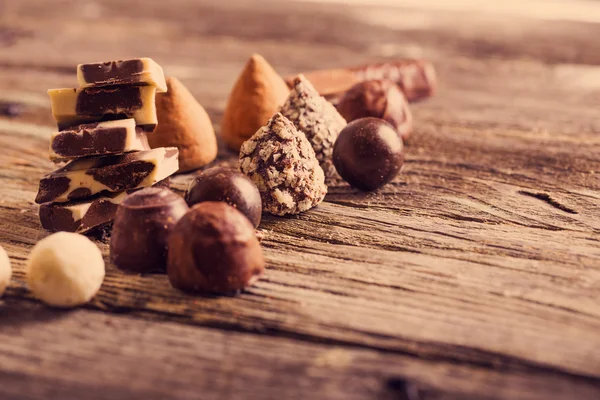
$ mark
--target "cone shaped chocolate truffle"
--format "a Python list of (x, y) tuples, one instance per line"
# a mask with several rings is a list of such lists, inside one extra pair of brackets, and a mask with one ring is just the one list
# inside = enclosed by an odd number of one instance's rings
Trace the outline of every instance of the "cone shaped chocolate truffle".
[(263, 211), (276, 215), (298, 214), (316, 206), (322, 201), (327, 191), (324, 181), (323, 169), (319, 166), (313, 149), (303, 133), (299, 132), (289, 120), (282, 115), (278, 113), (265, 126), (261, 128), (247, 141), (242, 145), (240, 153), (240, 168), (257, 186), (261, 195)]
[(255, 54), (249, 60), (234, 86), (230, 95), (224, 114), (221, 127), (221, 134), (227, 146), (234, 150), (238, 151), (242, 143), (248, 139), (273, 116), (284, 102), (289, 93), (289, 89), (283, 79), (267, 62), (262, 56)]
[(201, 168), (214, 160), (218, 154), (217, 142), (211, 120), (205, 110), (196, 100), (186, 87), (177, 79), (169, 76), (166, 81), (168, 91), (157, 96), (156, 101), (157, 113), (159, 124), (155, 132), (148, 135), (148, 139), (151, 147), (177, 147), (179, 151), (179, 172), (185, 172)]
[(314, 149), (317, 158), (327, 177), (332, 177), (335, 173), (331, 159), (334, 144), (340, 131), (346, 126), (346, 121), (338, 112), (335, 107), (318, 93), (310, 82), (302, 75), (298, 75), (293, 81), (291, 93), (281, 109), (281, 113), (293, 123), (298, 130), (304, 133)]

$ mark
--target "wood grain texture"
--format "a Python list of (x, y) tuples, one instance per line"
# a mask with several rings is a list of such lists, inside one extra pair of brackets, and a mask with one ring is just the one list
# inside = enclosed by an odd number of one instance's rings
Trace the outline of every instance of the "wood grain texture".
[[(0, 15), (0, 52), (0, 102), (21, 104), (25, 109), (18, 118), (0, 117), (0, 241), (12, 258), (16, 277), (0, 310), (0, 398), (48, 398), (48, 392), (65, 399), (92, 392), (99, 397), (163, 398), (173, 384), (172, 398), (242, 398), (253, 389), (259, 398), (278, 398), (290, 383), (298, 387), (298, 398), (399, 398), (384, 382), (410, 379), (425, 387), (425, 399), (596, 399), (600, 397), (600, 190), (600, 123), (596, 113), (600, 105), (598, 25), (404, 9), (369, 8), (271, 2), (147, 1), (143, 11), (116, 0), (89, 2), (8, 0)], [(109, 264), (105, 285), (87, 309), (64, 314), (33, 306), (24, 284), (23, 267), (30, 247), (47, 234), (41, 230), (33, 201), (39, 177), (54, 167), (47, 159), (48, 134), (53, 128), (45, 89), (75, 85), (75, 63), (139, 56), (152, 57), (185, 83), (205, 107), (218, 128), (228, 92), (251, 51), (263, 54), (282, 74), (405, 56), (427, 57), (435, 62), (441, 82), (436, 98), (414, 105), (415, 133), (407, 145), (407, 162), (400, 177), (376, 193), (363, 194), (337, 181), (320, 207), (294, 218), (265, 217), (261, 227), (268, 270), (264, 279), (236, 298), (189, 297), (170, 288), (165, 276), (127, 276)], [(341, 369), (326, 368), (313, 377), (310, 367), (319, 353), (338, 350), (353, 361)], [(217, 164), (235, 163), (235, 156), (222, 148)], [(176, 176), (174, 188), (184, 190), (192, 175)], [(50, 340), (44, 332), (67, 332), (69, 339)], [(222, 341), (235, 342), (230, 354), (220, 350)], [(95, 373), (107, 380), (104, 391), (98, 389)], [(192, 379), (188, 366), (193, 365), (201, 378)], [(235, 365), (238, 358), (248, 361), (248, 368)], [(107, 243), (99, 240), (100, 247), (107, 256)], [(224, 369), (213, 367), (214, 360), (221, 360)], [(121, 13), (106, 21), (117, 7)], [(143, 342), (153, 349), (140, 350)], [(135, 382), (127, 392), (125, 382)]]

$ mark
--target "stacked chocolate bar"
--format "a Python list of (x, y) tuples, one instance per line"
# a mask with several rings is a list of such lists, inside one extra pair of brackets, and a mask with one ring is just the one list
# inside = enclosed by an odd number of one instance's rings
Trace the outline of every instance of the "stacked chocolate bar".
[(94, 228), (106, 225), (113, 220), (118, 204), (131, 192), (141, 188), (156, 185), (164, 185), (167, 178), (178, 170), (178, 148), (165, 147), (150, 149), (146, 134), (153, 131), (157, 124), (155, 98), (156, 92), (166, 92), (167, 88), (162, 68), (148, 57), (128, 60), (78, 65), (77, 72), (80, 89), (52, 89), (48, 91), (51, 99), (53, 115), (58, 125), (58, 132), (52, 134), (50, 142), (50, 159), (56, 162), (69, 161), (66, 165), (42, 178), (35, 201), (40, 205), (40, 220), (45, 229), (52, 231), (86, 232)]

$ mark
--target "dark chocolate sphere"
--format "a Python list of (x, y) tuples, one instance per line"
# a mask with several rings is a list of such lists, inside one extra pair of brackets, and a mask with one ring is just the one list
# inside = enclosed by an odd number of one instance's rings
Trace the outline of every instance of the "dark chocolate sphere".
[(142, 273), (147, 272), (162, 272), (166, 271), (167, 253), (167, 237), (177, 222), (189, 209), (184, 199), (168, 189), (160, 188), (147, 188), (131, 194), (123, 200), (117, 209), (110, 244), (110, 260), (118, 267), (125, 270)]
[(236, 208), (246, 216), (252, 223), (256, 227), (260, 224), (262, 209), (261, 197), (258, 189), (252, 181), (245, 175), (237, 171), (220, 167), (215, 167), (205, 171), (191, 182), (186, 193), (186, 201), (190, 207), (198, 203), (208, 201), (219, 201), (224, 202)]
[(169, 250), (167, 271), (170, 282), (176, 288), (186, 291), (210, 293), (229, 293), (238, 291), (252, 284), (264, 271), (265, 263), (260, 245), (251, 222), (238, 210), (223, 202), (202, 202), (194, 206), (182, 217), (173, 230), (168, 239)]
[(396, 83), (388, 80), (371, 80), (356, 84), (344, 94), (337, 106), (338, 112), (349, 122), (362, 118), (370, 117), (379, 118), (384, 120), (392, 125), (404, 141), (408, 138), (412, 132), (412, 114), (410, 110), (408, 102)]
[(404, 162), (403, 142), (390, 124), (380, 119), (374, 118), (363, 118), (350, 123), (341, 131), (335, 143), (333, 151), (333, 162), (337, 171), (341, 177), (351, 185), (363, 191), (369, 191), (377, 189), (394, 179), (399, 172)]

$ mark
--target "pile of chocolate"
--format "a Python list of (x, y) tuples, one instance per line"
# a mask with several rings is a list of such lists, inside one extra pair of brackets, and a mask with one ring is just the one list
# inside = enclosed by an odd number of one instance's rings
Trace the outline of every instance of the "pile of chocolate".
[[(53, 113), (60, 131), (52, 135), (50, 157), (56, 161), (71, 161), (66, 166), (42, 178), (36, 202), (41, 203), (40, 216), (43, 227), (52, 231), (84, 232), (114, 220), (110, 246), (110, 261), (120, 269), (137, 273), (166, 272), (174, 288), (192, 292), (233, 293), (251, 285), (265, 270), (265, 262), (256, 232), (263, 212), (279, 216), (299, 214), (315, 207), (324, 200), (329, 186), (343, 180), (359, 190), (368, 191), (377, 189), (396, 178), (404, 162), (404, 142), (412, 132), (412, 118), (408, 103), (431, 95), (435, 87), (435, 71), (429, 62), (412, 60), (301, 74), (285, 81), (260, 55), (253, 55), (232, 89), (222, 120), (221, 136), (230, 148), (239, 152), (239, 171), (221, 167), (212, 168), (193, 178), (184, 198), (164, 187), (164, 179), (177, 171), (181, 157), (183, 171), (200, 168), (216, 157), (216, 140), (208, 114), (175, 78), (165, 79), (159, 66), (148, 58), (78, 66), (79, 89), (49, 90)], [(167, 121), (149, 138), (154, 145), (173, 146), (149, 149), (146, 134), (153, 131), (157, 124), (155, 93), (166, 91), (168, 85), (170, 91), (158, 101), (162, 121)], [(82, 301), (87, 301), (101, 285), (95, 283)]]
[(65, 231), (82, 233), (107, 224), (113, 220), (118, 204), (132, 191), (155, 185), (168, 185), (168, 177), (178, 170), (178, 149), (170, 147), (149, 148), (147, 134), (154, 131), (157, 125), (155, 98), (157, 92), (167, 92), (167, 87), (162, 67), (148, 58), (100, 63), (82, 64), (77, 67), (78, 89), (49, 89), (53, 115), (58, 125), (58, 131), (50, 136), (50, 159), (55, 162), (69, 161), (66, 165), (48, 174), (41, 179), (37, 196), (35, 200), (40, 206), (40, 219), (43, 227), (50, 231)]

